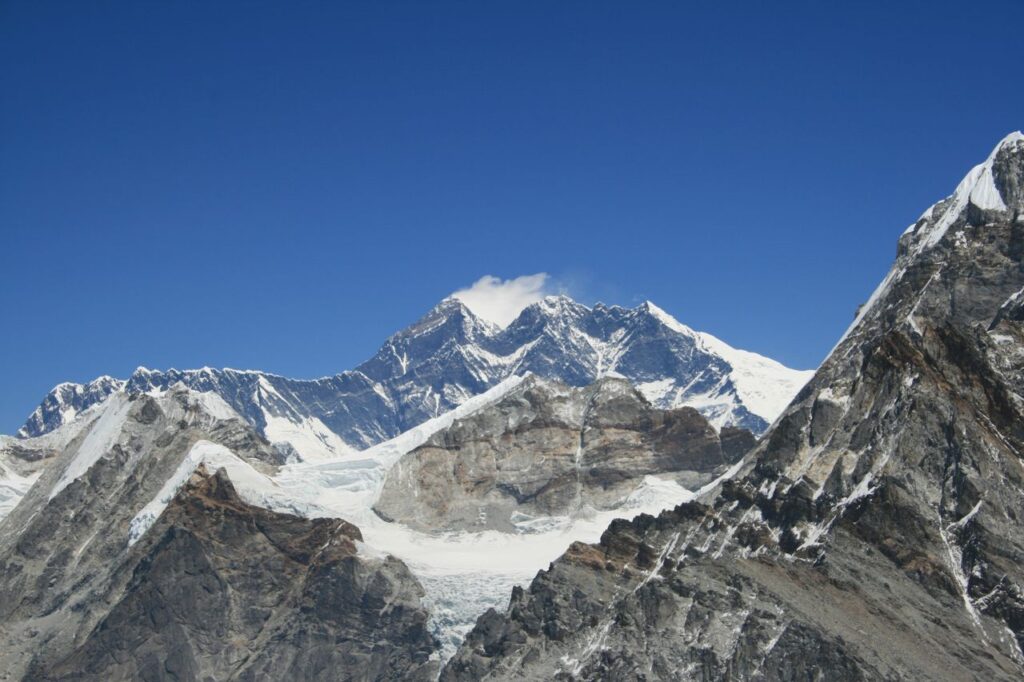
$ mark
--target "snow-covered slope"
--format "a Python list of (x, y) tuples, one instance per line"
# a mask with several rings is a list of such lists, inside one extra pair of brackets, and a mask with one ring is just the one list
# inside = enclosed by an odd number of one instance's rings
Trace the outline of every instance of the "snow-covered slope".
[(156, 394), (180, 382), (193, 390), (215, 393), (286, 455), (305, 461), (327, 460), (380, 443), (460, 405), (510, 377), (528, 373), (582, 387), (603, 376), (622, 376), (633, 382), (657, 408), (694, 406), (717, 427), (732, 425), (763, 433), (812, 373), (789, 369), (770, 359), (733, 348), (714, 337), (688, 328), (649, 301), (633, 309), (598, 304), (590, 308), (561, 295), (530, 305), (509, 326), (501, 328), (478, 317), (457, 298), (445, 299), (418, 322), (389, 338), (375, 356), (352, 371), (315, 380), (296, 380), (257, 371), (214, 369), (153, 371), (141, 367), (126, 381), (104, 377), (86, 385), (62, 384), (47, 396), (18, 434), (26, 438), (50, 432), (119, 389)]
[[(648, 301), (649, 310), (668, 327), (685, 336), (696, 337), (700, 346), (708, 354), (722, 359), (729, 367), (726, 383), (735, 393), (728, 391), (712, 392), (712, 398), (728, 396), (729, 400), (720, 400), (719, 404), (725, 407), (725, 411), (717, 415), (707, 410), (702, 410), (717, 427), (734, 424), (735, 405), (741, 405), (754, 414), (770, 422), (781, 413), (800, 389), (814, 374), (813, 370), (799, 371), (787, 367), (776, 361), (752, 352), (736, 349), (708, 333), (696, 332), (681, 324), (667, 313)], [(701, 407), (697, 398), (677, 394), (677, 400), (662, 407), (688, 406)], [(655, 402), (654, 396), (648, 393), (647, 398)]]
[(9, 514), (39, 478), (43, 471), (57, 455), (75, 441), (80, 439), (85, 440), (92, 427), (107, 411), (107, 407), (117, 402), (110, 400), (105, 400), (76, 411), (76, 415), (58, 428), (42, 435), (30, 438), (16, 438), (8, 436), (0, 436), (0, 521)]
[(41, 468), (33, 467), (30, 462), (16, 455), (19, 444), (15, 439), (0, 435), (0, 520), (7, 516), (31, 487), (39, 475)]

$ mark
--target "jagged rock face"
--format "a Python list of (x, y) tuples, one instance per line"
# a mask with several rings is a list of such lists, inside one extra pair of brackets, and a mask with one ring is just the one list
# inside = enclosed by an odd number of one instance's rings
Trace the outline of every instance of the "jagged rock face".
[(486, 530), (513, 531), (538, 517), (574, 515), (588, 508), (609, 509), (619, 506), (647, 474), (671, 474), (687, 487), (696, 488), (721, 473), (754, 443), (751, 432), (733, 429), (724, 444), (708, 421), (692, 408), (656, 410), (626, 381), (607, 378), (581, 390), (532, 378), (505, 399), (435, 435), (426, 444), (407, 454), (389, 471), (375, 509), (383, 517), (425, 531)]
[(514, 593), (507, 613), (485, 613), (441, 679), (686, 679), (1019, 679), (1024, 672), (1024, 417), (1024, 331), (1020, 301), (1024, 287), (1024, 136), (1006, 138), (986, 162), (972, 171), (953, 196), (932, 208), (902, 237), (895, 267), (827, 361), (737, 473), (714, 494), (659, 515), (611, 525), (598, 546), (576, 545), (524, 590)]
[(209, 438), (228, 444), (256, 466), (272, 467), (276, 454), (242, 421), (216, 419), (187, 391), (177, 391), (158, 400), (148, 396), (119, 394), (102, 408), (85, 416), (85, 422), (67, 426), (72, 434), (16, 508), (0, 524), (0, 667), (17, 679), (36, 651), (55, 653), (66, 650), (79, 627), (90, 627), (101, 614), (95, 607), (124, 578), (117, 567), (126, 551), (130, 520), (158, 491), (179, 465), (185, 453), (198, 439)]
[(605, 375), (618, 374), (634, 382), (657, 407), (666, 409), (695, 404), (716, 427), (735, 426), (761, 433), (811, 374), (788, 369), (766, 358), (733, 349), (716, 339), (683, 326), (649, 302), (633, 309), (600, 305), (590, 308), (563, 297), (550, 297), (525, 309), (509, 327), (500, 329), (475, 315), (456, 298), (446, 299), (417, 323), (391, 337), (373, 358), (351, 371), (312, 381), (295, 380), (256, 371), (223, 370), (153, 371), (140, 368), (125, 382), (105, 377), (87, 385), (63, 384), (50, 393), (18, 433), (23, 438), (47, 433), (118, 390), (149, 392), (166, 390), (179, 382), (194, 390), (214, 392), (286, 454), (297, 454), (304, 459), (332, 457), (379, 443), (459, 405), (513, 375), (528, 373), (582, 387)]
[(63, 383), (55, 387), (43, 400), (19, 431), (18, 435), (22, 437), (41, 436), (70, 421), (90, 407), (103, 401), (111, 394), (123, 388), (126, 382), (104, 375), (87, 384)]
[(347, 680), (434, 679), (438, 663), (430, 659), (436, 645), (426, 629), (426, 613), (418, 604), (422, 591), (406, 567), (395, 558), (369, 559), (358, 554), (359, 529), (343, 521), (327, 519), (308, 520), (271, 512), (242, 503), (222, 469), (213, 475), (198, 471), (161, 518), (117, 603), (71, 654), (53, 665), (37, 664), (27, 677), (35, 679), (258, 680), (272, 679)]
[[(219, 462), (244, 474), (240, 480), (267, 480), (280, 462), (280, 454), (215, 396), (176, 388), (158, 397), (120, 392), (74, 425), (65, 443), (18, 506), (0, 524), (0, 668), (8, 679), (202, 679), (208, 674), (217, 679), (286, 679), (290, 670), (302, 676), (336, 679), (343, 664), (353, 679), (387, 679), (394, 673), (416, 679), (437, 670), (427, 659), (437, 646), (425, 631), (426, 613), (419, 603), (420, 586), (398, 560), (365, 557), (352, 550), (359, 531), (336, 520), (309, 521), (262, 509), (237, 493), (223, 476), (198, 480), (176, 496), (170, 484), (207, 460), (193, 459), (197, 452), (223, 453)], [(147, 521), (144, 513), (166, 493), (168, 504)], [(260, 497), (261, 506), (282, 507)], [(275, 494), (275, 485), (266, 483), (267, 495)]]

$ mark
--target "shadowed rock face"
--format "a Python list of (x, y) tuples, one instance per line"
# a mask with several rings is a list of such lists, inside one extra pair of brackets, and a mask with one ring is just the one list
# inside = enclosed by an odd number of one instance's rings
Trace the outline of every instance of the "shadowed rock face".
[(359, 556), (356, 544), (361, 539), (358, 529), (343, 521), (327, 519), (308, 520), (268, 511), (242, 503), (222, 469), (212, 475), (199, 470), (164, 513), (119, 600), (73, 653), (53, 665), (38, 664), (27, 676), (34, 679), (251, 680), (281, 679), (338, 680), (434, 679), (437, 663), (430, 660), (436, 644), (426, 629), (426, 612), (418, 605), (422, 590), (404, 565), (395, 558), (371, 559)]
[(730, 429), (721, 437), (702, 415), (692, 408), (661, 410), (653, 408), (627, 381), (607, 378), (581, 390), (531, 377), (517, 391), (496, 404), (452, 425), (406, 456), (390, 470), (375, 509), (381, 516), (427, 531), (476, 530), (511, 530), (515, 518), (574, 514), (586, 508), (609, 509), (618, 506), (648, 474), (671, 474), (687, 487), (698, 487), (722, 472), (755, 444), (753, 435), (744, 429)]
[(436, 675), (435, 642), (426, 629), (427, 612), (420, 604), (422, 588), (399, 560), (358, 552), (359, 530), (339, 519), (308, 520), (245, 503), (225, 475), (197, 471), (148, 530), (130, 545), (134, 519), (175, 477), (200, 443), (222, 448), (254, 477), (275, 472), (279, 454), (248, 425), (214, 400), (179, 387), (159, 396), (118, 394), (63, 444), (17, 507), (0, 524), (0, 679), (174, 680), (227, 679), (428, 679)]
[(598, 545), (575, 545), (525, 590), (515, 591), (506, 613), (487, 612), (442, 674), (442, 679), (732, 679), (787, 680), (964, 679), (1017, 680), (1024, 674), (1024, 328), (1024, 139), (1019, 134), (1003, 141), (987, 162), (973, 171), (953, 196), (932, 208), (902, 237), (895, 267), (851, 330), (737, 473), (714, 493), (658, 516), (611, 524)]

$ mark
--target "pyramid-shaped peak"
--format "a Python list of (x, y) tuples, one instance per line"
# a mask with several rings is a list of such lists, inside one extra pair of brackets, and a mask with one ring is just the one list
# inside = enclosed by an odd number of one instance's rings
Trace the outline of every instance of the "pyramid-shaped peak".
[(467, 331), (471, 330), (489, 333), (496, 331), (496, 326), (476, 314), (464, 303), (456, 297), (450, 296), (445, 298), (407, 329), (398, 332), (395, 336), (418, 335), (444, 325), (457, 324)]
[(921, 253), (936, 245), (951, 227), (964, 217), (973, 213), (1003, 212), (1020, 209), (1024, 203), (1024, 192), (1020, 189), (1024, 180), (1024, 134), (1016, 130), (1002, 139), (983, 162), (973, 167), (964, 177), (950, 196), (927, 209), (915, 223), (908, 227), (904, 234), (908, 242), (905, 249), (912, 254)]
[(648, 314), (670, 329), (679, 333), (690, 336), (695, 335), (695, 331), (691, 328), (683, 324), (670, 314), (649, 300), (645, 300), (637, 309)]

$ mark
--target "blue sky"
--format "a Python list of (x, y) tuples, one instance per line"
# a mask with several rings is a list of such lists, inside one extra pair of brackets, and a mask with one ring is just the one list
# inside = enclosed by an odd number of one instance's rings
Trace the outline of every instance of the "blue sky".
[(0, 432), (12, 432), (52, 384), (148, 367), (234, 366), (312, 378), (352, 367), (442, 298), (488, 274), (507, 279), (540, 272), (581, 300), (632, 305), (649, 298), (687, 324), (799, 368), (816, 367), (888, 268), (901, 230), (943, 195), (1008, 132), (1024, 126), (1020, 41), (1024, 1), (964, 3), (498, 2), (207, 3), (3, 2), (0, 7), (0, 300), (6, 321), (0, 339)]

